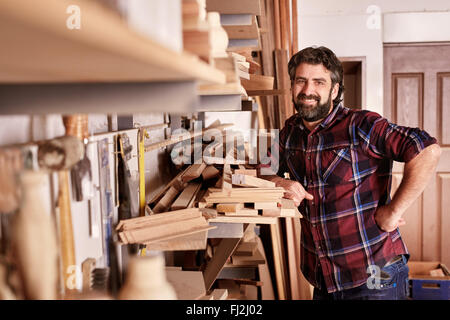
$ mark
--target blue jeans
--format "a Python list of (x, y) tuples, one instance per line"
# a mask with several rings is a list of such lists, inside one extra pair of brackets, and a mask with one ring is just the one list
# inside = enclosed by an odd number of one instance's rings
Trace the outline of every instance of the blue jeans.
[(368, 282), (360, 286), (345, 290), (329, 293), (327, 291), (324, 283), (323, 276), (321, 276), (321, 289), (316, 288), (314, 289), (313, 300), (406, 300), (409, 295), (409, 281), (408, 277), (409, 269), (407, 265), (407, 259), (403, 254), (400, 260), (380, 269), (379, 275), (371, 276), (374, 278), (369, 278)]

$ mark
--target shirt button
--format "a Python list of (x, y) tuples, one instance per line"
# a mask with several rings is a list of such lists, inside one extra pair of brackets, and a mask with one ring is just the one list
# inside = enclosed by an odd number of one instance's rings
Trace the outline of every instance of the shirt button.
[(313, 207), (315, 204), (314, 202), (311, 203)]
[(312, 158), (309, 156), (306, 158), (309, 160)]

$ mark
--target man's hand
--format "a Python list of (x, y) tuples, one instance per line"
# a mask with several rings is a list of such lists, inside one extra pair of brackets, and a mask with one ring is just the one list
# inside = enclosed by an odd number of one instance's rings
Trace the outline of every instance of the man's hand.
[(405, 220), (398, 214), (394, 213), (390, 205), (386, 205), (384, 206), (378, 207), (374, 217), (376, 222), (380, 229), (386, 232), (391, 232), (398, 228), (398, 227), (402, 226), (406, 224)]
[(313, 200), (313, 196), (305, 190), (301, 184), (299, 182), (290, 180), (284, 179), (280, 177), (276, 177), (276, 178), (270, 180), (276, 183), (276, 187), (283, 187), (285, 190), (284, 196), (285, 198), (294, 200), (295, 206), (299, 206), (303, 199), (312, 200)]

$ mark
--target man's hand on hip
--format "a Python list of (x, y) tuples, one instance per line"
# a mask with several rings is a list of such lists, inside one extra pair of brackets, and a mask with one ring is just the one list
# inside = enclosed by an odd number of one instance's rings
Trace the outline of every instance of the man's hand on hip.
[(277, 177), (277, 178), (270, 180), (276, 183), (276, 187), (283, 187), (285, 190), (284, 196), (285, 198), (294, 200), (295, 206), (299, 206), (303, 199), (309, 200), (313, 200), (313, 195), (312, 195), (306, 191), (300, 183), (296, 181), (284, 179), (280, 177)]

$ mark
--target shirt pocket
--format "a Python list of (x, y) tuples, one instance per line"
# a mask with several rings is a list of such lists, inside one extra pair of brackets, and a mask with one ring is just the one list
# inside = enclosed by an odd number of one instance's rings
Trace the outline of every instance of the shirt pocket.
[(334, 148), (327, 149), (322, 151), (322, 178), (323, 182), (329, 185), (334, 185), (346, 183), (351, 182), (353, 178), (352, 158), (352, 147), (349, 145), (341, 145)]

